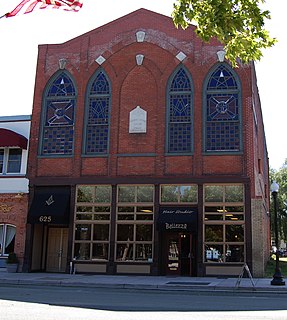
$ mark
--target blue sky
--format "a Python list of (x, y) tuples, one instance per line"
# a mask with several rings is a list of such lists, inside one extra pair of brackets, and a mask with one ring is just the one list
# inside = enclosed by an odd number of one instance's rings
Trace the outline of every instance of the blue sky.
[[(172, 11), (174, 0), (111, 0), (107, 1), (91, 0), (84, 0), (83, 8), (77, 13), (64, 12), (60, 10), (37, 10), (32, 13), (12, 18), (6, 18), (0, 19), (0, 39), (1, 43), (0, 58), (0, 88), (1, 95), (0, 116), (31, 114), (32, 110), (33, 94), (37, 56), (37, 48), (39, 44), (54, 43), (61, 43), (73, 38), (140, 8), (145, 8), (169, 16)], [(256, 63), (257, 78), (264, 120), (270, 164), (272, 168), (279, 169), (287, 157), (287, 144), (285, 140), (286, 131), (287, 105), (283, 94), (285, 89), (284, 82), (287, 69), (286, 64), (287, 40), (286, 34), (287, 26), (286, 14), (287, 10), (287, 0), (267, 0), (265, 7), (271, 11), (272, 20), (266, 22), (267, 29), (278, 39), (278, 43), (272, 48), (265, 51), (262, 60)], [(1, 0), (0, 15), (12, 10), (22, 0)]]

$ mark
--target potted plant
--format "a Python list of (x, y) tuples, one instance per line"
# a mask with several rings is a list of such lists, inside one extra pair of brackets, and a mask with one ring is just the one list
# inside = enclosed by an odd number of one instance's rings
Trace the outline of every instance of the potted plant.
[(12, 252), (11, 253), (10, 252), (6, 261), (7, 267), (7, 272), (17, 272), (19, 260), (18, 259), (16, 253)]

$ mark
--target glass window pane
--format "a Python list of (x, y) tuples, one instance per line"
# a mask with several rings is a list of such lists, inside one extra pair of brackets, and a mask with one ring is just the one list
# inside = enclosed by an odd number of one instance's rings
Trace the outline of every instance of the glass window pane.
[(225, 208), (225, 212), (231, 213), (240, 212), (244, 212), (244, 207), (242, 206), (226, 206)]
[(89, 224), (77, 224), (75, 230), (75, 240), (91, 240), (91, 225)]
[(154, 190), (153, 186), (138, 186), (137, 189), (137, 202), (153, 202), (153, 193), (154, 195), (153, 188)]
[(109, 247), (108, 243), (94, 243), (92, 247), (92, 260), (108, 260), (108, 255)]
[(152, 241), (152, 236), (153, 226), (151, 225), (136, 225), (136, 241)]
[(93, 233), (93, 240), (103, 240), (108, 241), (109, 239), (109, 225), (107, 224), (94, 224)]
[(96, 197), (95, 202), (100, 203), (110, 203), (111, 201), (111, 186), (96, 186)]
[(125, 224), (118, 224), (117, 227), (117, 240), (120, 241), (133, 241), (133, 233), (134, 227), (133, 225)]
[(148, 206), (150, 207), (144, 206), (139, 206), (137, 207), (136, 208), (136, 212), (141, 213), (153, 213), (153, 206)]
[(95, 214), (94, 216), (94, 220), (110, 220), (110, 214)]
[(21, 169), (22, 150), (20, 149), (10, 149), (9, 152), (7, 168), (7, 173), (20, 173)]
[(150, 244), (136, 244), (136, 253), (135, 260), (140, 261), (152, 261), (152, 245)]
[(94, 208), (94, 212), (100, 212), (98, 213), (103, 212), (101, 213), (107, 212), (107, 213), (111, 211), (110, 209), (111, 209), (109, 206), (105, 207), (107, 206), (102, 207), (104, 206), (97, 206), (95, 207)]
[(130, 207), (118, 207), (118, 212), (122, 213), (123, 212), (130, 212), (128, 213), (132, 212), (133, 214), (134, 210), (134, 207), (128, 206)]
[(227, 245), (226, 248), (226, 262), (243, 262), (244, 260), (244, 245)]
[(239, 186), (227, 186), (225, 187), (226, 192), (225, 201), (228, 202), (242, 202), (244, 201), (244, 197), (243, 186), (241, 185)]
[(225, 216), (225, 220), (230, 221), (243, 221), (244, 219), (244, 215), (242, 214), (226, 214)]
[(134, 220), (134, 215), (132, 214), (133, 215), (129, 214), (118, 214), (117, 219), (120, 220)]
[(161, 202), (174, 202), (178, 203), (178, 190), (177, 186), (161, 186)]
[(205, 206), (205, 212), (212, 212), (223, 213), (223, 206)]
[(75, 243), (74, 250), (74, 258), (77, 260), (90, 260), (90, 243)]
[(93, 218), (92, 214), (78, 214), (77, 212), (76, 216), (76, 220), (92, 220), (92, 216)]
[(136, 216), (136, 220), (142, 220), (149, 221), (153, 221), (153, 214), (137, 214)]
[(77, 206), (76, 210), (77, 210), (78, 213), (91, 212), (92, 212), (92, 207), (90, 206)]
[(223, 240), (223, 226), (221, 225), (205, 225), (205, 241), (208, 242), (222, 242)]
[(205, 245), (205, 262), (223, 262), (223, 245), (217, 245), (211, 244), (213, 245)]
[(118, 202), (135, 202), (135, 187), (133, 186), (119, 186), (118, 189)]
[(4, 224), (0, 225), (0, 256), (3, 254), (4, 250), (4, 225), (2, 225)]
[(223, 195), (224, 187), (222, 186), (205, 186), (205, 201), (208, 202), (223, 202)]
[(3, 173), (4, 169), (4, 149), (0, 149), (0, 173)]
[(213, 214), (205, 214), (205, 221), (219, 220), (223, 220), (223, 215), (217, 214), (219, 215)]
[(78, 186), (77, 191), (77, 202), (93, 202), (93, 187), (91, 186)]
[(226, 241), (231, 242), (244, 242), (244, 229), (243, 225), (226, 225)]
[[(4, 241), (5, 251), (4, 249), (4, 254), (8, 254), (12, 252), (14, 252), (15, 243), (16, 227), (10, 225), (6, 225), (6, 232)], [(5, 224), (4, 227), (5, 229)]]
[(117, 244), (116, 256), (116, 260), (119, 261), (132, 261), (133, 259), (133, 245), (128, 243), (126, 244)]
[(179, 186), (180, 202), (197, 202), (197, 186)]

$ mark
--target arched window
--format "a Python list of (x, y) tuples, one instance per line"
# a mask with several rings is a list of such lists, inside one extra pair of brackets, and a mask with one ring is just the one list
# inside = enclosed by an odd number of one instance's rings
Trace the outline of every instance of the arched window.
[(239, 83), (239, 79), (233, 70), (225, 64), (219, 64), (209, 75), (205, 83), (205, 99), (203, 104), (205, 124), (205, 152), (236, 152), (241, 151), (241, 111), (240, 109), (241, 103)]
[(169, 82), (168, 90), (167, 135), (167, 151), (170, 153), (189, 153), (192, 151), (193, 143), (193, 138), (192, 134), (193, 126), (192, 120), (193, 116), (192, 105), (192, 87), (191, 78), (183, 67), (181, 67), (174, 73)]
[(88, 86), (87, 90), (86, 113), (86, 129), (85, 136), (84, 153), (88, 155), (91, 154), (97, 155), (107, 154), (108, 150), (109, 141), (108, 140), (109, 132), (111, 91), (110, 83), (106, 75), (102, 69), (93, 76)]
[(15, 240), (16, 231), (16, 227), (12, 225), (6, 224), (0, 224), (0, 257), (3, 256), (8, 256), (9, 253), (14, 252)]
[(42, 155), (70, 155), (73, 153), (74, 135), (74, 118), (76, 102), (76, 90), (73, 82), (70, 76), (64, 70), (55, 75), (47, 85), (44, 96), (44, 105), (43, 124), (41, 152)]

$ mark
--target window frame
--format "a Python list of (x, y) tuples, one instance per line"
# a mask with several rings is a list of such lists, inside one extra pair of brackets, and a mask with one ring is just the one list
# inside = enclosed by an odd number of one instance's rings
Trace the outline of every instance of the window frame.
[[(110, 80), (107, 74), (103, 68), (98, 68), (89, 80), (86, 88), (85, 105), (84, 128), (83, 133), (82, 154), (86, 157), (105, 157), (109, 154), (110, 138), (110, 126), (111, 118), (112, 96), (112, 85)], [(88, 140), (87, 142), (88, 136), (88, 126), (94, 127), (107, 126), (107, 132), (106, 137), (107, 141), (106, 150), (105, 152), (87, 152)], [(107, 107), (108, 109), (108, 118), (107, 123), (103, 124), (89, 124), (89, 120), (90, 104), (91, 99), (95, 99), (103, 97), (101, 98), (107, 98), (109, 102)], [(101, 72), (104, 76), (107, 82), (109, 87), (109, 93), (97, 94), (91, 94), (92, 87), (96, 79)]]
[[(165, 145), (167, 155), (183, 155), (187, 154), (189, 155), (193, 153), (194, 149), (194, 86), (191, 74), (186, 67), (180, 64), (174, 71), (171, 75), (168, 80), (166, 91), (166, 99), (167, 103), (166, 108), (166, 147)], [(174, 95), (189, 95), (190, 103), (190, 122), (182, 121), (176, 122), (180, 124), (189, 123), (191, 128), (190, 131), (191, 140), (190, 143), (190, 150), (178, 151), (171, 151), (170, 149), (171, 140), (170, 133), (171, 127), (171, 123), (175, 123), (175, 122), (171, 122), (170, 118), (171, 110), (171, 97)], [(173, 81), (181, 69), (184, 71), (190, 83), (190, 91), (186, 90), (186, 91), (171, 91), (171, 86)]]
[[(58, 70), (47, 82), (43, 93), (42, 100), (41, 126), (41, 132), (40, 141), (39, 145), (38, 152), (39, 157), (47, 158), (56, 157), (69, 157), (73, 156), (74, 152), (75, 136), (76, 114), (77, 102), (78, 93), (76, 83), (72, 75), (66, 70)], [(64, 128), (66, 129), (70, 128), (74, 132), (70, 137), (71, 143), (70, 141), (71, 146), (70, 150), (62, 152), (44, 152), (44, 148), (45, 130), (48, 130), (50, 128), (54, 128), (59, 130)], [(49, 102), (59, 103), (64, 101), (69, 100), (73, 102), (73, 107), (72, 118), (73, 122), (72, 124), (52, 125), (46, 125), (48, 114)], [(55, 83), (61, 75), (68, 78), (70, 82), (73, 87), (74, 94), (68, 95), (62, 95), (48, 96), (50, 90)], [(63, 138), (62, 141), (66, 141)]]
[[(239, 183), (229, 184), (203, 184), (203, 230), (202, 228), (203, 235), (203, 244), (202, 251), (203, 263), (208, 264), (212, 263), (218, 264), (222, 263), (231, 264), (229, 263), (238, 264), (243, 264), (246, 260), (246, 220), (245, 195), (244, 185)], [(219, 186), (224, 188), (223, 198), (222, 201), (206, 201), (205, 194), (205, 186)], [(243, 189), (242, 201), (232, 202), (226, 202), (226, 186), (241, 186)], [(222, 241), (206, 241), (206, 226), (222, 226)], [(228, 241), (227, 236), (227, 230), (228, 226), (241, 226), (243, 231), (243, 241)], [(243, 247), (243, 261), (228, 261), (228, 253), (227, 246), (239, 246)], [(214, 257), (207, 258), (207, 247), (222, 247), (222, 260), (215, 261), (217, 260), (212, 258)], [(238, 211), (234, 210), (228, 210), (228, 208), (238, 208)], [(218, 219), (220, 215), (222, 215), (222, 219)], [(231, 213), (235, 220), (232, 220)], [(212, 216), (216, 217), (212, 220)], [(212, 210), (206, 208), (213, 208)], [(218, 210), (214, 209), (218, 208)]]
[[(152, 263), (154, 258), (154, 236), (155, 230), (154, 223), (155, 219), (154, 206), (155, 189), (154, 185), (147, 184), (145, 185), (117, 185), (117, 196), (116, 217), (115, 240), (115, 250), (114, 259), (116, 263)], [(133, 202), (119, 202), (119, 187), (128, 187), (135, 188), (135, 196)], [(138, 187), (142, 186), (144, 187), (149, 186), (153, 188), (152, 202), (138, 202)], [(132, 234), (133, 232), (132, 240), (118, 240), (119, 226), (132, 226)], [(151, 239), (147, 240), (137, 240), (137, 232), (140, 227), (145, 225), (151, 227)], [(140, 246), (146, 249), (149, 245), (150, 249), (149, 253), (151, 256), (146, 259), (140, 260), (137, 256), (137, 248)], [(123, 251), (122, 258), (127, 256), (129, 248), (133, 249), (132, 250), (132, 259), (128, 259), (122, 260), (118, 257), (118, 248), (123, 248), (123, 247), (127, 248), (127, 254)], [(120, 215), (124, 215), (123, 212), (119, 211), (119, 208), (133, 208), (133, 210), (128, 212), (126, 215), (132, 218), (124, 220), (118, 218)], [(146, 214), (152, 216), (152, 219), (142, 220), (136, 218), (142, 217)], [(137, 208), (147, 208), (147, 210), (152, 212), (142, 212), (137, 211)]]
[[(112, 203), (112, 185), (76, 185), (76, 196), (74, 216), (73, 249), (73, 256), (76, 261), (107, 262), (109, 260), (110, 250), (111, 227)], [(97, 202), (96, 197), (96, 187), (107, 187), (110, 192), (110, 197), (109, 201), (103, 202)], [(88, 187), (93, 188), (91, 201), (78, 201), (79, 187)], [(78, 246), (84, 245), (89, 246), (89, 259), (77, 259), (75, 256), (76, 248), (77, 244)], [(108, 239), (94, 239), (94, 231), (97, 226), (104, 226), (108, 226)], [(77, 226), (81, 226), (90, 228), (90, 235), (89, 239), (76, 239)], [(106, 259), (102, 258), (93, 258), (93, 248), (97, 245), (101, 245), (107, 249)], [(90, 215), (91, 219), (78, 219), (82, 215)], [(78, 209), (83, 207), (89, 208), (92, 210), (85, 212)], [(98, 216), (102, 216), (104, 219), (95, 218)], [(104, 211), (99, 211), (101, 207)]]
[[(242, 86), (241, 81), (238, 75), (227, 63), (223, 62), (224, 63), (218, 63), (213, 66), (210, 70), (205, 78), (203, 86), (203, 106), (202, 110), (203, 116), (202, 115), (203, 123), (203, 154), (241, 154), (243, 150), (243, 145), (242, 113)], [(239, 129), (239, 146), (238, 150), (232, 149), (228, 150), (228, 149), (213, 150), (207, 147), (207, 141), (207, 96), (212, 94), (216, 94), (220, 95), (225, 94), (236, 94), (238, 97), (238, 119), (237, 121)], [(208, 89), (208, 84), (210, 80), (212, 75), (216, 72), (216, 70), (222, 66), (226, 68), (232, 75), (237, 85), (237, 88), (229, 89)], [(222, 123), (231, 123), (231, 121), (223, 120)]]
[[(2, 170), (0, 173), (0, 175), (20, 175), (22, 170), (23, 151), (21, 148), (17, 148), (5, 147), (0, 149), (1, 152), (3, 149), (3, 161), (1, 161), (2, 165)], [(10, 152), (11, 150), (15, 150), (19, 151), (19, 153), (20, 159), (16, 162), (19, 162), (19, 171), (15, 172), (8, 172), (9, 162), (11, 162), (11, 160), (9, 160), (10, 156)], [(0, 167), (1, 169), (1, 164)]]
[[(0, 239), (0, 244), (3, 245), (3, 249), (0, 245), (0, 258), (8, 257), (9, 253), (12, 252), (14, 252), (15, 244), (16, 233), (17, 229), (16, 226), (8, 223), (0, 223), (0, 227), (3, 226), (3, 230), (2, 239)], [(6, 253), (5, 252), (7, 237), (7, 228), (9, 227), (13, 227), (15, 230), (15, 234), (13, 238), (10, 243), (14, 240), (13, 250), (10, 251), (11, 252)], [(4, 252), (3, 250), (4, 247)]]
[[(160, 197), (159, 197), (161, 206), (162, 205), (170, 205), (168, 204), (178, 205), (193, 204), (197, 204), (198, 202), (198, 185), (196, 184), (161, 184), (160, 187)], [(180, 190), (181, 187), (196, 187), (197, 191), (197, 194), (196, 201), (181, 201), (181, 197)], [(162, 199), (162, 195), (163, 191), (162, 188), (165, 187), (176, 187), (177, 194), (176, 199), (177, 197), (177, 201), (163, 201)]]

